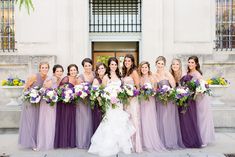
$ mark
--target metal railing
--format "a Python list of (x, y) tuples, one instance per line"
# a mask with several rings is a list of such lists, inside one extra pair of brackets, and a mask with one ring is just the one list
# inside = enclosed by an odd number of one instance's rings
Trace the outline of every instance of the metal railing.
[(141, 0), (89, 0), (89, 32), (141, 32)]
[(14, 12), (15, 0), (0, 0), (0, 51), (5, 52), (10, 52), (15, 51), (15, 42), (16, 44), (15, 37), (15, 21)]

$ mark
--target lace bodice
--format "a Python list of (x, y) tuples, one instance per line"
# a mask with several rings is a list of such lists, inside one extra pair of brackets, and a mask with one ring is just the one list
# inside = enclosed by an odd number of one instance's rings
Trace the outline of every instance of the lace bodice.
[(124, 77), (123, 80), (124, 84), (129, 84), (134, 85), (134, 81), (132, 77), (128, 76)]

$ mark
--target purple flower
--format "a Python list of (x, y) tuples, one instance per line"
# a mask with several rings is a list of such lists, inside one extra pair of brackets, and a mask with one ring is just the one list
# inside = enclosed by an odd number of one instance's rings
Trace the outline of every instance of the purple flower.
[(134, 97), (139, 95), (140, 91), (139, 90), (135, 90), (134, 89), (133, 94)]

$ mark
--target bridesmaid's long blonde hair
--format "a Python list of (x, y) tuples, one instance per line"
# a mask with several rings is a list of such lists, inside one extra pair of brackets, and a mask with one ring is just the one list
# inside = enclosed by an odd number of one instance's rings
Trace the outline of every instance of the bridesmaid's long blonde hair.
[(139, 64), (138, 71), (139, 75), (142, 76), (143, 75), (141, 71), (142, 66), (146, 64), (148, 67), (149, 68), (148, 75), (151, 75), (152, 73), (150, 70), (150, 66), (149, 62), (145, 61), (143, 61)]
[[(179, 82), (182, 76), (182, 63), (180, 59), (174, 58), (171, 63), (170, 69), (170, 73), (172, 74), (175, 79), (176, 82)], [(176, 74), (172, 69), (172, 66), (175, 61), (177, 61), (179, 64), (179, 70)]]

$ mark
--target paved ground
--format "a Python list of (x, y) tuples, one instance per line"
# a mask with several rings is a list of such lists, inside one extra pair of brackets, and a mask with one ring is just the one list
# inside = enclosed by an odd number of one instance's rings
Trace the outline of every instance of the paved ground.
[[(162, 152), (161, 153), (157, 152), (146, 152), (139, 154), (123, 155), (125, 154), (120, 153), (119, 152), (118, 157), (224, 157), (223, 153), (224, 154), (229, 154), (234, 153), (235, 155), (235, 133), (216, 133), (216, 140), (213, 144), (201, 149), (188, 149), (172, 151)], [(67, 149), (69, 150), (63, 149), (47, 151), (42, 151), (36, 152), (31, 150), (21, 149), (17, 146), (17, 141), (18, 135), (16, 134), (0, 134), (0, 157), (4, 153), (10, 154), (10, 157), (95, 157), (95, 155), (88, 154), (86, 150), (74, 149)]]

